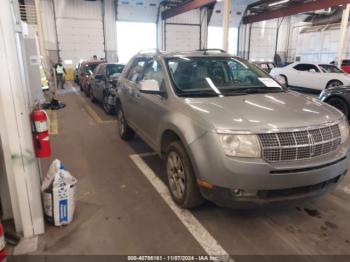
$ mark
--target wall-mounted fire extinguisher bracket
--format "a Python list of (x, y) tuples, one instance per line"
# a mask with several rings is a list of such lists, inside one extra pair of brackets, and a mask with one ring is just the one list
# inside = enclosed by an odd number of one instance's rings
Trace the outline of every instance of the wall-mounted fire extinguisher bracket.
[(45, 111), (39, 109), (35, 109), (32, 113), (32, 128), (35, 152), (37, 158), (45, 158), (50, 156), (51, 154), (51, 149), (48, 128), (48, 117)]

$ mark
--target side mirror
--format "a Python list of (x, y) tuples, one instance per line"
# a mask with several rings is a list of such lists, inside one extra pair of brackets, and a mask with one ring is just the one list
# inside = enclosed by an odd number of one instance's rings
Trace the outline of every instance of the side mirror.
[(160, 89), (159, 83), (155, 80), (151, 79), (149, 80), (144, 80), (140, 82), (140, 91), (141, 93), (152, 94), (163, 94), (163, 93)]

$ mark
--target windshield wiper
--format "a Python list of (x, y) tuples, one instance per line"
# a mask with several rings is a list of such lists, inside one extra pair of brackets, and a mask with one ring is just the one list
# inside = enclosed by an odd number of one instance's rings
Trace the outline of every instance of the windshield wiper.
[(263, 93), (267, 93), (274, 92), (274, 93), (278, 92), (282, 92), (284, 91), (283, 89), (271, 88), (265, 87), (261, 88), (253, 87), (247, 87), (243, 88), (238, 88), (232, 89), (225, 91), (224, 92), (225, 95), (229, 95), (232, 94), (236, 95), (237, 93), (242, 94), (246, 94)]
[(194, 91), (192, 92), (179, 92), (177, 95), (180, 97), (216, 97), (220, 95), (212, 91)]

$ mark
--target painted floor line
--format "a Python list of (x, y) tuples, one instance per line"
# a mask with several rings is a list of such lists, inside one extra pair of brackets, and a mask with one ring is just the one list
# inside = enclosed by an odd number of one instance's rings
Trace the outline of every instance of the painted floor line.
[(57, 113), (56, 111), (48, 110), (47, 111), (48, 118), (49, 134), (52, 135), (58, 135), (58, 120)]
[(142, 158), (142, 156), (148, 156), (156, 153), (145, 153), (138, 155), (140, 154), (129, 155), (132, 160), (160, 195), (166, 203), (176, 215), (192, 235), (202, 247), (208, 255), (213, 256), (219, 256), (222, 258), (219, 260), (232, 261), (234, 259), (230, 259), (228, 254), (212, 235), (207, 231), (204, 227), (193, 215), (190, 211), (183, 209), (179, 208), (173, 201), (167, 187), (157, 176), (153, 171), (145, 162)]
[(75, 94), (77, 95), (79, 99), (83, 102), (84, 106), (83, 106), (85, 110), (96, 123), (99, 124), (103, 123), (106, 124), (111, 123), (115, 123), (118, 121), (116, 120), (105, 120), (101, 119), (101, 118), (90, 105), (86, 103), (86, 101), (76, 89), (76, 88), (71, 85), (70, 86)]

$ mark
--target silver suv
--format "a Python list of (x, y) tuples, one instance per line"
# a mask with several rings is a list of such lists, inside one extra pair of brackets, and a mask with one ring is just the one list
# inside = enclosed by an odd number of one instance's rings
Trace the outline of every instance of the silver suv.
[(323, 194), (334, 188), (341, 180), (347, 172), (349, 152), (349, 134), (348, 123), (341, 112), (314, 98), (301, 95), (287, 90), (258, 67), (242, 59), (220, 51), (205, 50), (183, 53), (140, 53), (131, 59), (121, 75), (118, 90), (120, 109), (118, 113), (119, 132), (122, 139), (130, 141), (136, 133), (164, 159), (169, 189), (173, 200), (182, 208), (193, 208), (199, 206), (206, 198), (221, 206), (236, 207), (240, 208), (270, 203), (292, 202), (309, 199)]

